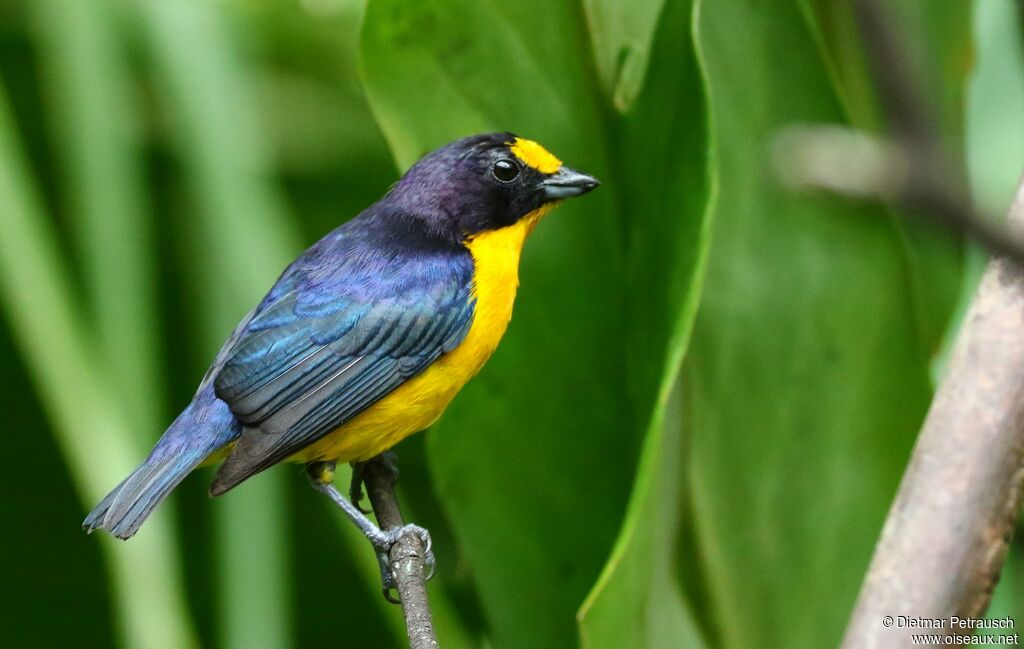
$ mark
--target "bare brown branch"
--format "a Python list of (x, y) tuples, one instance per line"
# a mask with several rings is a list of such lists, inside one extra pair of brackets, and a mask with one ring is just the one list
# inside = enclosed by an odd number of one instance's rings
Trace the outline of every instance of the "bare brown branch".
[[(1007, 229), (974, 213), (958, 179), (944, 155), (912, 70), (907, 65), (907, 50), (878, 0), (855, 0), (855, 7), (895, 146), (903, 160), (904, 180), (893, 199), (904, 208), (972, 236), (994, 253), (959, 334), (946, 374), (934, 398), (873, 557), (842, 645), (847, 649), (911, 647), (913, 635), (924, 631), (949, 636), (972, 636), (975, 630), (952, 623), (954, 618), (977, 619), (984, 615), (1003, 564), (1021, 507), (1024, 478), (1024, 265), (1020, 233), (1024, 230), (1024, 182), (1019, 186)], [(914, 628), (911, 621), (933, 620), (942, 626), (930, 629)]]
[[(945, 376), (935, 396), (877, 546), (842, 644), (845, 649), (886, 649), (913, 646), (913, 634), (971, 636), (975, 629), (953, 623), (953, 618), (980, 619), (989, 605), (1021, 508), (1024, 483), (1024, 236), (1024, 179), (1019, 187), (1007, 227), (976, 213), (962, 188), (962, 177), (944, 154), (900, 33), (878, 0), (853, 0), (889, 130), (887, 139), (833, 126), (799, 126), (788, 129), (775, 140), (774, 162), (781, 178), (792, 187), (819, 189), (896, 204), (901, 212), (965, 233), (994, 253), (962, 327)], [(938, 627), (916, 628), (913, 623), (930, 622)]]
[[(393, 567), (411, 649), (436, 649), (438, 645), (435, 635), (425, 581), (423, 544), (417, 536), (406, 534), (395, 543), (390, 552), (390, 557)], [(398, 528), (403, 525), (403, 519), (394, 490), (395, 484), (394, 473), (384, 466), (381, 459), (376, 458), (363, 465), (363, 478), (367, 493), (380, 528), (385, 530)]]
[[(1024, 271), (1004, 258), (992, 259), (960, 333), (946, 376), (935, 397), (877, 547), (843, 644), (846, 649), (910, 647), (910, 634), (922, 629), (899, 628), (899, 616), (949, 620), (950, 616), (978, 618), (985, 612), (1004, 560), (1021, 506), (1024, 477)], [(1015, 229), (1024, 231), (1024, 186), (1022, 182), (1010, 218)], [(939, 633), (971, 635), (971, 629), (949, 629)], [(887, 615), (895, 619), (891, 628), (883, 626)]]

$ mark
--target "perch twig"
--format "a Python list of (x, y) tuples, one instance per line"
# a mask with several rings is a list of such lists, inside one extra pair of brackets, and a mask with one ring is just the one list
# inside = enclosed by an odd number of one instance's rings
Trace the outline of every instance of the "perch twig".
[[(994, 254), (968, 312), (941, 385), (937, 391), (890, 510), (843, 641), (844, 649), (913, 647), (912, 634), (970, 636), (975, 629), (954, 624), (952, 618), (978, 619), (988, 607), (1021, 507), (1024, 482), (1024, 244), (1024, 181), (1018, 188), (1007, 228), (976, 214), (943, 152), (898, 34), (877, 0), (855, 0), (855, 7), (891, 135), (889, 142), (833, 127), (803, 127), (780, 136), (775, 153), (781, 176), (790, 183), (897, 203), (908, 212), (961, 231), (987, 246)], [(910, 619), (942, 621), (939, 628), (910, 628)]]
[[(946, 620), (945, 629), (929, 631), (944, 635), (972, 635), (970, 628), (950, 628), (950, 616), (975, 619), (984, 615), (1000, 572), (1021, 506), (1024, 480), (1024, 270), (1003, 257), (991, 261), (966, 318), (944, 378), (936, 394), (882, 532), (843, 643), (844, 649), (911, 647), (911, 633), (920, 633), (923, 629), (900, 628), (900, 616)], [(1010, 219), (1016, 228), (1024, 228), (1024, 183), (1020, 185)]]
[(833, 125), (795, 125), (784, 129), (774, 141), (774, 167), (785, 184), (798, 189), (819, 189), (855, 197), (899, 204), (906, 215), (929, 221), (970, 237), (994, 254), (1005, 256), (1024, 266), (1024, 238), (1004, 226), (992, 215), (979, 214), (970, 201), (957, 168), (945, 153), (935, 129), (935, 120), (922, 96), (918, 77), (909, 66), (910, 57), (891, 19), (876, 0), (855, 0), (855, 9), (889, 132), (888, 139)]
[[(414, 535), (404, 535), (391, 547), (390, 556), (411, 649), (437, 649), (438, 645), (435, 635), (426, 587), (424, 548), (420, 539)], [(382, 459), (376, 458), (363, 465), (363, 479), (369, 499), (380, 528), (385, 530), (401, 527), (404, 523), (395, 492), (395, 473), (382, 464)]]

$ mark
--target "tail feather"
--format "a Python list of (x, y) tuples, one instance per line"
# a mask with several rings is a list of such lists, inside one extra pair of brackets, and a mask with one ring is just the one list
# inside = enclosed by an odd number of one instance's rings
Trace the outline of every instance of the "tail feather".
[(169, 494), (204, 458), (200, 457), (193, 460), (180, 457), (167, 457), (154, 461), (148, 461), (140, 466), (93, 509), (83, 523), (83, 528), (89, 532), (98, 529), (105, 529), (117, 538), (126, 539), (134, 535), (153, 511)]
[(126, 478), (113, 489), (100, 503), (96, 505), (83, 522), (82, 526), (85, 531), (89, 533), (101, 527), (103, 519), (117, 495), (128, 479)]
[(241, 427), (231, 414), (226, 404), (215, 397), (211, 386), (204, 386), (190, 405), (177, 418), (154, 448), (147, 460), (108, 494), (88, 515), (83, 522), (83, 528), (88, 532), (104, 528), (117, 538), (126, 539), (134, 535), (153, 511), (188, 474), (210, 456), (234, 441), (240, 433)]

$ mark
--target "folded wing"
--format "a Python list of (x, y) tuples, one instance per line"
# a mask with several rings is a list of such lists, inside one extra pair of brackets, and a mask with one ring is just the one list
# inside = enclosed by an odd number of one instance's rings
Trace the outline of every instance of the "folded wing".
[(328, 287), (299, 273), (293, 278), (283, 277), (274, 297), (249, 322), (244, 331), (239, 333), (214, 381), (216, 396), (226, 402), (245, 428), (233, 452), (220, 469), (210, 492), (217, 496), (248, 477), (288, 457), (345, 423), (459, 344), (472, 322), (471, 267), (449, 263), (440, 268), (401, 269), (412, 278), (393, 277), (380, 281), (379, 297), (367, 296), (366, 277), (336, 277)]

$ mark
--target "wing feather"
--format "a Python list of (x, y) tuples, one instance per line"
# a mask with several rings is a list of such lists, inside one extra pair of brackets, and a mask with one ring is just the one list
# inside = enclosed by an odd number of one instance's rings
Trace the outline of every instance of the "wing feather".
[[(460, 343), (471, 325), (474, 305), (472, 294), (472, 260), (467, 255), (437, 262), (429, 269), (410, 267), (377, 279), (379, 297), (366, 295), (367, 277), (352, 278), (353, 272), (342, 265), (332, 277), (321, 271), (303, 274), (301, 268), (285, 276), (244, 329), (237, 333), (214, 381), (215, 392), (246, 427), (229, 459), (221, 467), (211, 493), (221, 493), (249, 476), (289, 456), (347, 422)], [(333, 284), (325, 286), (325, 275)]]

